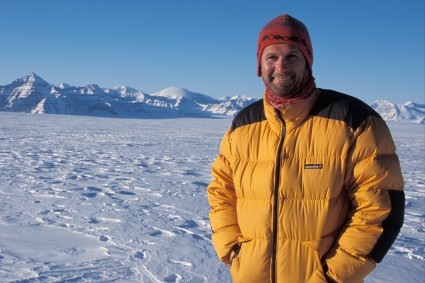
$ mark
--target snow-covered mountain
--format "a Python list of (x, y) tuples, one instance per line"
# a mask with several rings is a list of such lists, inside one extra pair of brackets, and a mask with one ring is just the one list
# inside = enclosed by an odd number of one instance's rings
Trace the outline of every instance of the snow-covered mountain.
[(27, 76), (16, 80), (10, 84), (5, 86), (0, 87), (0, 109), (5, 111), (26, 112), (30, 109), (34, 109), (41, 101), (45, 100), (51, 88), (51, 87), (48, 83), (38, 76), (34, 74), (31, 74)]
[(382, 116), (384, 120), (389, 121), (397, 121), (406, 120), (411, 121), (422, 124), (425, 124), (425, 104), (420, 104), (409, 101), (401, 105), (394, 104), (388, 101), (384, 100), (377, 100), (370, 106)]
[(125, 86), (119, 86), (112, 88), (102, 88), (94, 83), (83, 87), (77, 87), (62, 83), (56, 86), (50, 84), (34, 73), (32, 73), (5, 86), (0, 86), (0, 111), (59, 114), (111, 117), (156, 118), (195, 117), (210, 117), (214, 115), (233, 116), (244, 107), (256, 101), (256, 99), (240, 96), (219, 100), (203, 94), (192, 92), (184, 88), (170, 87), (153, 94), (148, 94), (136, 89)]
[[(125, 86), (119, 86), (112, 88), (103, 88), (95, 84), (91, 84), (83, 87), (77, 87), (62, 83), (57, 86), (50, 84), (34, 73), (32, 73), (4, 86), (0, 86), (0, 111), (58, 114), (111, 117), (154, 118), (199, 117), (210, 117), (214, 115), (227, 116), (234, 116), (242, 109), (258, 99), (243, 96), (225, 97), (218, 99), (182, 88), (170, 87), (153, 94), (148, 94), (136, 89)], [(425, 105), (412, 102), (408, 102), (402, 105), (397, 105), (385, 100), (377, 100), (371, 105), (386, 121), (397, 121), (406, 120), (425, 124)]]

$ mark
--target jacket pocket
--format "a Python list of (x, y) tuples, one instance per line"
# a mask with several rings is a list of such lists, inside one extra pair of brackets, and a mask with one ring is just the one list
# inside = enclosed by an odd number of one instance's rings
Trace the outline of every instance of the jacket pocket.
[(329, 282), (325, 277), (323, 270), (323, 268), (318, 268), (313, 274), (307, 282), (308, 283), (327, 283)]
[(239, 278), (240, 262), (240, 252), (242, 248), (242, 245), (238, 251), (232, 251), (231, 256), (230, 271), (232, 279), (232, 282), (239, 282)]
[(307, 282), (308, 283), (327, 283), (328, 281), (325, 274), (327, 268), (325, 267), (326, 263), (322, 258), (321, 260), (321, 256), (318, 251), (314, 250), (311, 251), (315, 253), (313, 258), (316, 264), (316, 266)]
[(237, 258), (238, 258), (241, 248), (240, 244), (235, 244), (234, 248), (233, 248), (231, 253), (230, 254), (230, 264), (232, 267), (233, 261)]
[(242, 258), (243, 255), (246, 247), (245, 243), (252, 241), (252, 239), (246, 238), (242, 236), (238, 238), (238, 242), (239, 248), (234, 249), (231, 253), (230, 256), (231, 260), (230, 267), (230, 271), (232, 279), (232, 282), (242, 282), (240, 276), (241, 278), (240, 273)]
[(307, 282), (308, 283), (325, 283), (330, 282), (326, 279), (324, 267), (320, 259), (319, 254), (316, 253), (316, 261), (318, 262), (318, 266), (317, 267), (314, 271), (312, 275)]

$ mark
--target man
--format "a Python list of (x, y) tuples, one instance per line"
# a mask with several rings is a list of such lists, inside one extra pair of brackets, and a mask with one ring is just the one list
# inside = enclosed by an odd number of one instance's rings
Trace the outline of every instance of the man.
[(403, 179), (393, 140), (385, 123), (374, 110), (356, 98), (330, 90), (316, 88), (312, 73), (313, 51), (308, 32), (303, 23), (288, 15), (281, 15), (265, 25), (258, 38), (258, 76), (262, 77), (266, 87), (264, 98), (241, 111), (234, 119), (231, 127), (226, 133), (220, 147), (220, 154), (212, 165), (213, 180), (208, 187), (208, 199), (211, 207), (210, 219), (213, 232), (212, 240), (220, 260), (230, 265), (233, 282), (361, 282), (383, 258), (396, 238), (403, 223), (404, 211)]

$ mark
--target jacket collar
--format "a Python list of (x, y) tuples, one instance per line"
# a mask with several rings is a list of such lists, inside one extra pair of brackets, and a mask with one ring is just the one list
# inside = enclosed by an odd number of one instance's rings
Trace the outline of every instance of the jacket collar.
[(313, 95), (312, 95), (304, 102), (300, 104), (282, 109), (276, 110), (270, 103), (264, 93), (263, 100), (265, 112), (265, 115), (273, 131), (280, 135), (282, 131), (282, 123), (278, 116), (280, 114), (285, 122), (286, 126), (288, 132), (294, 128), (300, 126), (307, 118), (311, 110), (318, 98), (320, 91), (319, 89), (316, 89)]

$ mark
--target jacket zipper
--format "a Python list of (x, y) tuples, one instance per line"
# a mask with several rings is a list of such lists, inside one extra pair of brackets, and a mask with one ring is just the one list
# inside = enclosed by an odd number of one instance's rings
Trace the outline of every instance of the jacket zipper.
[(274, 198), (273, 221), (273, 241), (272, 262), (272, 266), (271, 270), (272, 274), (272, 283), (274, 283), (277, 281), (276, 266), (277, 249), (278, 227), (278, 212), (279, 186), (280, 180), (281, 158), (281, 154), (286, 134), (286, 124), (279, 111), (277, 109), (276, 114), (277, 118), (282, 124), (282, 136), (278, 148), (276, 159), (275, 177), (274, 194)]

